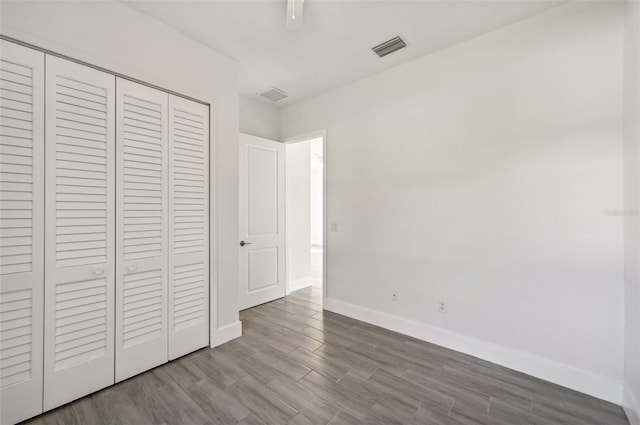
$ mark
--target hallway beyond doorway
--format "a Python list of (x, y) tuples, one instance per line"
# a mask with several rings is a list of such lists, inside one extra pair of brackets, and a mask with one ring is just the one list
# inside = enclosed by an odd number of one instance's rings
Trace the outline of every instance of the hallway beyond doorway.
[(315, 135), (285, 141), (286, 149), (286, 203), (287, 277), (287, 293), (311, 286), (320, 289), (323, 285), (324, 212), (324, 135)]
[(311, 245), (311, 280), (313, 288), (322, 288), (323, 284), (323, 245)]

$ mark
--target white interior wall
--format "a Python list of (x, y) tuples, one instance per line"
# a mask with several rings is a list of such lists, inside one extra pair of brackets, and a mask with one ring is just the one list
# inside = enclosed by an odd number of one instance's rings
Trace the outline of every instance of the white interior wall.
[(212, 310), (211, 344), (216, 345), (241, 334), (237, 303), (238, 259), (237, 241), (238, 227), (238, 110), (237, 67), (235, 61), (185, 36), (179, 32), (119, 2), (35, 1), (31, 2), (0, 2), (0, 23), (2, 34), (95, 65), (207, 102), (211, 103), (211, 142), (210, 153), (212, 160), (211, 181), (211, 299)]
[[(290, 137), (326, 128), (328, 222), (338, 224), (338, 232), (328, 232), (327, 308), (475, 355), (614, 402), (622, 402), (623, 349), (623, 220), (608, 216), (605, 210), (622, 207), (621, 153), (623, 4), (616, 2), (574, 2), (282, 110), (282, 136)], [(448, 301), (449, 314), (437, 313), (438, 300)], [(399, 290), (399, 302), (390, 300), (393, 289)]]
[(310, 141), (311, 167), (310, 210), (311, 208), (311, 245), (323, 246), (323, 158), (323, 138), (318, 138)]
[(288, 286), (289, 291), (296, 290), (311, 284), (311, 267), (310, 260), (311, 248), (310, 227), (311, 223), (310, 216), (310, 146), (309, 141), (286, 144), (286, 223)]
[(624, 176), (625, 198), (625, 266), (626, 335), (625, 342), (625, 406), (633, 425), (640, 425), (640, 219), (638, 215), (640, 210), (640, 1), (628, 1), (626, 13), (625, 53), (624, 144), (625, 169)]
[(280, 141), (280, 111), (275, 107), (244, 96), (239, 96), (239, 126), (240, 132), (276, 141)]

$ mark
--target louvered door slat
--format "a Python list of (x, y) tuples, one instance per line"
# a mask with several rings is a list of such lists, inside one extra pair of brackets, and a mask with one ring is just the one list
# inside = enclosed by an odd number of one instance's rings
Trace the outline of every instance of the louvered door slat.
[(116, 318), (116, 380), (119, 381), (152, 368), (167, 361), (167, 302), (168, 186), (168, 120), (168, 94), (127, 80), (117, 79), (117, 114), (117, 205)]
[(47, 410), (88, 394), (113, 383), (114, 352), (115, 230), (115, 108), (115, 76), (54, 57), (47, 56), (46, 92), (47, 136), (46, 222), (45, 365), (44, 406)]
[(208, 155), (209, 137), (209, 107), (170, 95), (169, 108), (169, 172), (169, 233), (170, 237), (169, 248), (169, 357), (172, 359), (207, 345), (209, 340), (209, 187), (209, 159)]
[(0, 423), (12, 424), (42, 412), (43, 371), (42, 367), (44, 291), (44, 103), (44, 54), (0, 39), (0, 327)]

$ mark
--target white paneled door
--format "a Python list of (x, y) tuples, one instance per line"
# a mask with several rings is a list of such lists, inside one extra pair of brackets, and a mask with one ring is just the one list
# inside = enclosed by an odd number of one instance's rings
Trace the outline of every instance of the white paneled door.
[(50, 409), (114, 383), (114, 331), (115, 214), (115, 76), (88, 67), (47, 55), (46, 62), (46, 153), (47, 158), (45, 199), (46, 205), (45, 242), (44, 409)]
[(44, 54), (0, 39), (0, 423), (12, 424), (42, 412), (42, 399), (44, 254)]
[(209, 128), (209, 110), (208, 106), (170, 95), (169, 100), (169, 253), (168, 261), (169, 267), (169, 359), (173, 359), (208, 345), (209, 341)]
[(168, 93), (119, 78), (117, 82), (116, 116), (117, 166), (116, 223), (116, 381), (122, 380), (168, 361), (167, 308), (168, 282), (167, 278), (168, 214)]
[(240, 191), (239, 214), (240, 218), (239, 227), (240, 239), (239, 302), (241, 310), (285, 296), (285, 233), (284, 229), (285, 219), (284, 144), (244, 134), (240, 134), (239, 145), (239, 185)]

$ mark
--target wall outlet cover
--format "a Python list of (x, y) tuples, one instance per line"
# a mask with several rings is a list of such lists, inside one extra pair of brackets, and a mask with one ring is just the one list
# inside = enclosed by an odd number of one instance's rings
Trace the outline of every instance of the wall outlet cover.
[(447, 314), (448, 312), (448, 305), (446, 301), (442, 300), (438, 302), (438, 310), (440, 313)]

